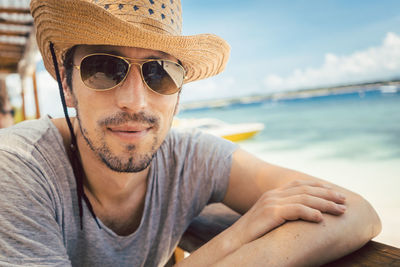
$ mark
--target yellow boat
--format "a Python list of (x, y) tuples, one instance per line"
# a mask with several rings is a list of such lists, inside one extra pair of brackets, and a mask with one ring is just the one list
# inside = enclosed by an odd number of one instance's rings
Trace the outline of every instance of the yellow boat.
[(196, 128), (204, 132), (218, 136), (234, 142), (236, 142), (248, 139), (252, 137), (264, 129), (264, 123), (241, 123), (233, 124), (227, 123), (217, 119), (211, 118), (202, 118), (200, 119), (174, 119), (173, 127), (177, 129), (191, 129)]

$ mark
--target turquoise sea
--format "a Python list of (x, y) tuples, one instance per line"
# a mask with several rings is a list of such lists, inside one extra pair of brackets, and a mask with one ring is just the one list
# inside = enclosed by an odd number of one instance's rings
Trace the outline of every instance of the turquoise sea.
[(266, 150), (291, 150), (322, 146), (327, 146), (318, 157), (331, 158), (345, 158), (351, 160), (363, 160), (367, 159), (379, 161), (396, 158), (400, 158), (400, 93), (392, 94), (384, 94), (377, 90), (361, 94), (355, 93), (317, 97), (312, 98), (262, 102), (249, 104), (238, 104), (221, 108), (194, 110), (187, 110), (180, 113), (179, 117), (185, 118), (194, 117), (211, 117), (218, 118), (231, 123), (246, 122), (261, 122), (265, 124), (265, 129), (253, 139), (246, 141), (244, 145), (256, 144), (260, 145), (260, 154)]
[(383, 223), (383, 230), (376, 240), (400, 247), (400, 232), (398, 228), (400, 224), (400, 90), (395, 93), (383, 93), (377, 87), (376, 90), (289, 100), (269, 101), (246, 104), (237, 104), (220, 108), (206, 108), (194, 110), (185, 110), (180, 112), (178, 118), (191, 118), (214, 117), (231, 123), (248, 122), (261, 122), (265, 124), (265, 129), (255, 137), (240, 143), (241, 147), (272, 163), (299, 170), (330, 181), (350, 189), (362, 195), (371, 202), (380, 215)]

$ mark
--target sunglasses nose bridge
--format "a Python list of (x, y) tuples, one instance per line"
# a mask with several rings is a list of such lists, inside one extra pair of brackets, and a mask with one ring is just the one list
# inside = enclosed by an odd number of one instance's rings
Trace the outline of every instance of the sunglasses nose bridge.
[(142, 78), (138, 76), (142, 76), (140, 68), (130, 67), (125, 77), (123, 82), (116, 88), (115, 92), (115, 96), (117, 100), (117, 104), (120, 108), (138, 111), (145, 108), (148, 104), (148, 90)]
[(132, 69), (132, 65), (134, 65), (138, 67), (138, 70), (140, 74), (141, 80), (143, 84), (144, 87), (148, 88), (147, 83), (145, 81), (143, 74), (143, 68), (142, 70), (143, 64), (147, 63), (145, 62), (137, 62), (131, 61), (127, 63), (129, 64), (128, 70), (126, 74), (125, 81), (128, 77), (128, 76)]
[(132, 69), (132, 65), (137, 66), (138, 68), (138, 70), (140, 74), (142, 82), (145, 83), (143, 75), (142, 66), (145, 63), (132, 62), (128, 62), (128, 69), (126, 73), (124, 81), (125, 80), (126, 80), (131, 72), (133, 68)]
[[(143, 74), (142, 67), (143, 63), (133, 62), (128, 62), (128, 69), (125, 75), (124, 81), (121, 83), (132, 83), (133, 90), (136, 90), (137, 87), (140, 86), (147, 89), (147, 85), (143, 76)], [(136, 76), (138, 75), (141, 77), (140, 78)], [(132, 67), (133, 65), (138, 67)], [(132, 76), (134, 77), (129, 77)]]

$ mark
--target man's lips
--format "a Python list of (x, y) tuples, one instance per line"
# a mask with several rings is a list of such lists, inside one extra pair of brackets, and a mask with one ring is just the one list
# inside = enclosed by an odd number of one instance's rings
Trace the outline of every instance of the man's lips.
[(121, 126), (116, 126), (106, 127), (110, 130), (114, 132), (138, 132), (145, 131), (153, 127), (149, 126), (139, 125), (123, 125)]
[(151, 126), (139, 125), (123, 125), (121, 126), (115, 126), (107, 127), (107, 131), (108, 130), (113, 134), (125, 141), (136, 141), (140, 139), (146, 135), (152, 128)]

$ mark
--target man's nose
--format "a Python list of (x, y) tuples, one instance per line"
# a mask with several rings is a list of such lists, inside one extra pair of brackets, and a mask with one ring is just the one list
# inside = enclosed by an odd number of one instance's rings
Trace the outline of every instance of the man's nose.
[(126, 78), (124, 82), (116, 88), (116, 92), (117, 102), (118, 106), (122, 109), (128, 109), (137, 111), (142, 109), (147, 106), (148, 90), (141, 76), (141, 71), (139, 66), (132, 65)]

